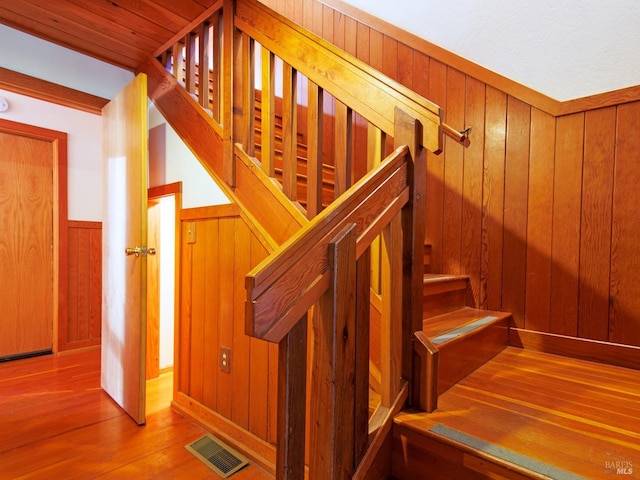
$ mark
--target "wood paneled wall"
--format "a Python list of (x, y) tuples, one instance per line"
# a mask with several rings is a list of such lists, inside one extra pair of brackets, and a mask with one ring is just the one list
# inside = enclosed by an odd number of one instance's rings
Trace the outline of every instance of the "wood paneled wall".
[(640, 279), (640, 248), (636, 248), (640, 225), (638, 213), (640, 174), (640, 137), (632, 132), (640, 115), (640, 92), (637, 87), (570, 102), (557, 102), (433, 46), (335, 0), (329, 0), (349, 16), (318, 0), (264, 0), (265, 4), (443, 107), (447, 124), (457, 127), (473, 126), (470, 148), (465, 148), (447, 139), (442, 155), (429, 155), (427, 179), (427, 212), (426, 241), (432, 244), (431, 267), (434, 273), (469, 274), (475, 300), (479, 306), (512, 312), (518, 327), (541, 331), (640, 346), (640, 297), (637, 293)]
[(60, 351), (96, 345), (100, 345), (101, 333), (102, 265), (102, 222), (68, 221), (67, 252), (67, 318), (59, 322), (58, 338)]
[[(245, 335), (245, 275), (258, 263), (268, 255), (267, 251), (240, 216), (236, 205), (223, 206), (182, 210), (181, 283), (181, 306), (179, 328), (179, 358), (178, 389), (193, 399), (264, 440), (276, 443), (276, 403), (278, 346)], [(231, 352), (229, 373), (222, 370), (220, 363), (221, 347), (228, 347)]]

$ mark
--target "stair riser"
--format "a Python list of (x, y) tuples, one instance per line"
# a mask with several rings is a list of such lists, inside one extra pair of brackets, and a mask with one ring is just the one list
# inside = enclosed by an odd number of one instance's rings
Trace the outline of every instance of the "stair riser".
[(479, 328), (460, 337), (438, 346), (439, 354), (438, 381), (438, 396), (444, 392), (453, 385), (458, 382), (488, 361), (508, 346), (508, 330), (510, 319), (504, 318), (484, 327)]
[(445, 314), (466, 306), (467, 300), (467, 280), (459, 280), (454, 282), (425, 284), (424, 288), (423, 309), (423, 319), (426, 319)]
[(443, 443), (437, 439), (429, 436), (395, 424), (393, 428), (392, 451), (392, 476), (398, 480), (414, 480), (418, 478), (426, 480), (474, 480), (495, 479), (524, 480), (541, 477), (532, 472), (530, 476), (524, 471), (517, 471), (504, 465), (490, 461), (481, 453), (477, 454), (469, 448), (459, 448)]

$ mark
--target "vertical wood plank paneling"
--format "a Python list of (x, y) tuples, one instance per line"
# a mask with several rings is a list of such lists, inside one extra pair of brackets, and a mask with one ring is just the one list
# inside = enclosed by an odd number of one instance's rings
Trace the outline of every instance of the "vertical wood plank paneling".
[(373, 29), (369, 29), (369, 65), (377, 70), (382, 71), (384, 67), (383, 52), (383, 47), (384, 41), (382, 33)]
[(383, 34), (382, 40), (383, 44), (382, 53), (382, 72), (394, 80), (398, 80), (398, 41), (393, 38)]
[[(220, 279), (217, 290), (211, 290), (219, 292), (217, 323), (218, 342), (216, 352), (216, 367), (219, 363), (220, 355), (220, 347), (226, 347), (232, 349), (231, 362), (231, 373), (226, 373), (220, 368), (216, 368), (217, 372), (216, 403), (218, 412), (226, 418), (232, 418), (233, 396), (229, 393), (233, 391), (233, 374), (234, 362), (236, 355), (232, 348), (234, 335), (234, 292), (236, 288), (242, 289), (242, 285), (237, 285), (234, 276), (234, 260), (237, 254), (235, 240), (236, 218), (220, 218), (218, 235), (219, 241), (219, 263)], [(238, 357), (242, 356), (243, 352), (238, 351)]]
[(358, 46), (357, 39), (358, 27), (358, 23), (353, 18), (344, 16), (344, 27), (345, 33), (344, 50), (352, 56), (357, 57)]
[(204, 240), (199, 247), (205, 250), (204, 263), (203, 292), (204, 298), (203, 337), (199, 340), (202, 345), (202, 360), (203, 364), (202, 377), (202, 403), (212, 409), (217, 410), (216, 396), (217, 384), (218, 360), (217, 356), (219, 343), (217, 335), (219, 319), (218, 314), (218, 306), (222, 298), (217, 295), (212, 295), (212, 292), (219, 292), (220, 274), (219, 264), (220, 248), (211, 248), (215, 245), (220, 245), (218, 232), (219, 224), (219, 219), (208, 219), (201, 222), (200, 233), (204, 233)]
[(312, 2), (311, 15), (310, 19), (311, 21), (310, 28), (309, 28), (312, 32), (321, 37), (323, 36), (323, 15), (324, 5), (320, 1), (316, 0), (311, 0)]
[(333, 9), (327, 5), (323, 5), (322, 12), (322, 32), (321, 36), (329, 42), (333, 42), (334, 36), (334, 9)]
[[(425, 243), (432, 245), (431, 256), (431, 267), (433, 273), (443, 272), (443, 256), (442, 252), (443, 244), (444, 189), (443, 178), (444, 180), (445, 154), (435, 155), (429, 151), (427, 160), (426, 201), (427, 207), (426, 214)], [(428, 88), (431, 99), (446, 111), (447, 73), (447, 66), (431, 59), (428, 80), (429, 84)]]
[(278, 395), (279, 349), (278, 344), (268, 344), (268, 354), (269, 358), (268, 365), (268, 393), (267, 400), (268, 404), (267, 433), (266, 440), (274, 445), (277, 442), (278, 428), (277, 418), (278, 414)]
[(505, 94), (491, 87), (487, 87), (486, 94), (486, 111), (483, 182), (481, 252), (481, 281), (479, 297), (479, 304), (481, 308), (498, 310), (502, 308), (502, 258), (504, 214), (503, 210), (504, 202), (504, 183), (506, 140), (507, 110), (507, 98)]
[(78, 315), (77, 319), (76, 330), (77, 340), (89, 338), (89, 323), (90, 309), (91, 287), (90, 282), (86, 281), (90, 276), (91, 269), (90, 260), (90, 230), (86, 229), (80, 229), (78, 241), (78, 270), (79, 278), (83, 279), (78, 283), (76, 291), (77, 295), (77, 311)]
[(525, 299), (526, 238), (527, 214), (528, 172), (531, 115), (530, 106), (512, 97), (508, 97), (507, 108), (507, 125), (505, 171), (504, 218), (502, 303), (504, 310), (511, 312), (518, 327), (524, 328)]
[(609, 341), (636, 345), (640, 345), (640, 297), (638, 293), (640, 282), (640, 253), (638, 249), (638, 232), (640, 232), (640, 216), (637, 209), (640, 204), (640, 170), (638, 166), (638, 152), (640, 152), (640, 137), (637, 133), (638, 121), (640, 117), (640, 101), (619, 106), (617, 114), (617, 123), (615, 167), (615, 184), (614, 189), (611, 276), (611, 292), (613, 304), (610, 321)]
[[(444, 200), (443, 237), (448, 239), (443, 245), (442, 249), (443, 259), (443, 271), (452, 274), (461, 274), (461, 268), (462, 242), (461, 244), (463, 191), (464, 151), (463, 147), (448, 136), (445, 140)], [(447, 108), (445, 114), (446, 122), (452, 125), (463, 125), (465, 112), (465, 75), (456, 70), (448, 68), (446, 84), (447, 96)]]
[(68, 284), (67, 290), (68, 300), (68, 314), (65, 331), (59, 332), (66, 337), (62, 339), (65, 344), (78, 340), (77, 328), (78, 320), (78, 287), (82, 280), (79, 271), (79, 255), (80, 229), (70, 228), (68, 234)]
[(364, 62), (368, 64), (370, 60), (371, 49), (370, 42), (370, 28), (366, 25), (362, 23), (358, 22), (356, 29), (356, 57)]
[[(269, 365), (269, 344), (265, 341), (253, 338), (250, 338), (250, 364), (249, 387), (249, 430), (254, 434), (266, 440), (267, 436), (268, 403), (269, 385), (268, 367)], [(252, 265), (257, 265), (265, 256), (264, 250), (255, 237), (251, 237), (251, 261)]]
[(89, 263), (91, 267), (88, 281), (91, 286), (90, 307), (90, 323), (89, 338), (96, 344), (100, 344), (101, 332), (102, 285), (102, 232), (101, 223), (97, 223), (91, 229), (89, 254), (90, 256)]
[(346, 34), (345, 27), (346, 29), (345, 19), (345, 15), (339, 12), (335, 11), (333, 15), (333, 39), (332, 43), (340, 49), (345, 50), (346, 40), (345, 34)]
[(66, 279), (67, 317), (59, 321), (59, 347), (62, 351), (99, 344), (101, 336), (102, 267), (101, 263), (102, 255), (101, 222), (70, 221), (68, 226), (67, 233), (67, 246)]
[(189, 234), (195, 226), (195, 222), (187, 222), (183, 221), (181, 227), (181, 245), (179, 275), (180, 277), (180, 316), (178, 324), (179, 345), (178, 360), (178, 375), (177, 382), (179, 391), (192, 396), (190, 387), (191, 383), (191, 349), (192, 329), (193, 291), (192, 285), (193, 263), (193, 245), (186, 242)]
[(535, 108), (532, 110), (529, 173), (528, 217), (527, 226), (527, 243), (525, 327), (532, 330), (549, 331), (550, 321), (551, 255), (553, 196), (553, 189), (549, 188), (553, 183), (555, 133), (556, 119)]
[(485, 103), (486, 99), (485, 84), (467, 76), (466, 88), (465, 125), (472, 125), (477, 133), (474, 137), (474, 141), (464, 151), (463, 203), (462, 216), (462, 271), (469, 276), (471, 292), (474, 306), (478, 304), (480, 286), (482, 214), (483, 184), (483, 172)]
[(612, 205), (615, 148), (616, 122), (616, 107), (587, 112), (585, 118), (585, 141), (583, 175), (581, 230), (580, 239), (580, 276), (578, 336), (607, 342), (609, 335), (608, 323), (610, 286)]
[(191, 322), (189, 350), (190, 354), (189, 369), (189, 396), (202, 403), (203, 397), (204, 345), (202, 341), (205, 336), (205, 316), (206, 280), (207, 276), (206, 267), (206, 246), (207, 238), (203, 220), (195, 223), (197, 242), (192, 244), (191, 289)]
[(397, 58), (398, 82), (407, 87), (415, 90), (413, 87), (414, 53), (413, 49), (402, 43), (397, 43)]
[(234, 291), (233, 311), (234, 323), (234, 335), (232, 349), (232, 371), (233, 383), (231, 391), (233, 399), (231, 417), (232, 421), (243, 428), (248, 429), (249, 423), (249, 400), (250, 390), (249, 386), (250, 366), (250, 338), (245, 333), (245, 317), (244, 302), (246, 298), (246, 291), (244, 287), (244, 277), (251, 268), (251, 233), (243, 221), (237, 219), (234, 238), (235, 247), (237, 254), (234, 258), (234, 267), (233, 274), (234, 282), (237, 287)]
[(556, 158), (554, 178), (553, 231), (552, 254), (551, 315), (550, 332), (554, 333), (575, 336), (578, 330), (577, 326), (580, 233), (580, 222), (584, 133), (584, 113), (557, 118), (557, 129)]

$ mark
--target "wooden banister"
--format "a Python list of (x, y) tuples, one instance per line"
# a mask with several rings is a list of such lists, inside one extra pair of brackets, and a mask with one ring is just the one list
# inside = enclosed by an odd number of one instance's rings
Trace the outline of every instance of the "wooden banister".
[(408, 201), (409, 189), (407, 185), (407, 147), (399, 147), (384, 163), (361, 179), (353, 188), (312, 220), (307, 226), (282, 246), (280, 250), (266, 259), (247, 275), (246, 284), (248, 295), (246, 317), (246, 328), (247, 334), (273, 342), (278, 343), (306, 311), (316, 302), (328, 287), (328, 244), (333, 236), (349, 222), (357, 225), (357, 258), (361, 255), (375, 237), (379, 235), (388, 222)]
[(295, 69), (304, 73), (312, 81), (331, 93), (335, 98), (390, 135), (395, 137), (395, 107), (399, 108), (420, 122), (424, 129), (419, 143), (430, 151), (437, 152), (441, 151), (441, 137), (442, 113), (440, 108), (409, 89), (390, 79), (374, 69), (320, 38), (296, 25), (254, 0), (245, 0), (236, 4), (235, 26), (265, 47)]
[[(440, 152), (444, 132), (464, 143), (466, 132), (457, 132), (442, 122), (441, 108), (276, 13), (254, 0), (223, 0), (223, 11), (211, 14), (203, 25), (189, 31), (171, 51), (164, 52), (160, 59), (165, 67), (185, 62), (185, 74), (173, 72), (189, 91), (180, 103), (207, 105), (215, 112), (203, 122), (216, 132), (219, 153), (209, 165), (255, 222), (274, 239), (273, 253), (246, 275), (245, 331), (248, 335), (279, 344), (278, 374), (277, 479), (300, 479), (307, 474), (314, 479), (366, 478), (390, 435), (392, 418), (409, 396), (414, 369), (432, 368), (438, 357), (422, 344), (411, 346), (421, 321), (425, 215), (426, 150)], [(375, 414), (369, 418), (371, 298), (372, 287), (380, 301), (380, 337), (375, 354), (380, 371), (376, 384), (381, 400)], [(160, 92), (153, 95), (165, 110), (172, 109), (172, 101)], [(424, 405), (425, 390), (420, 385), (412, 397)], [(215, 57), (213, 69), (201, 69), (207, 64), (205, 50)], [(152, 83), (159, 91), (167, 86), (154, 74)], [(184, 136), (197, 144), (198, 138), (185, 131)], [(204, 74), (213, 86), (204, 91)], [(215, 92), (225, 86), (223, 101)], [(309, 452), (309, 465), (305, 467), (305, 450)], [(310, 388), (305, 384), (310, 372)]]

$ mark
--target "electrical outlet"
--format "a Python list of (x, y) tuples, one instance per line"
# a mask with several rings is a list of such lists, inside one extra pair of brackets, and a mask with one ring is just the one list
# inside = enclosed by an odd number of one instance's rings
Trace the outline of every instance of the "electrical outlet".
[(231, 367), (231, 348), (222, 346), (220, 348), (220, 369), (225, 373), (230, 373)]

